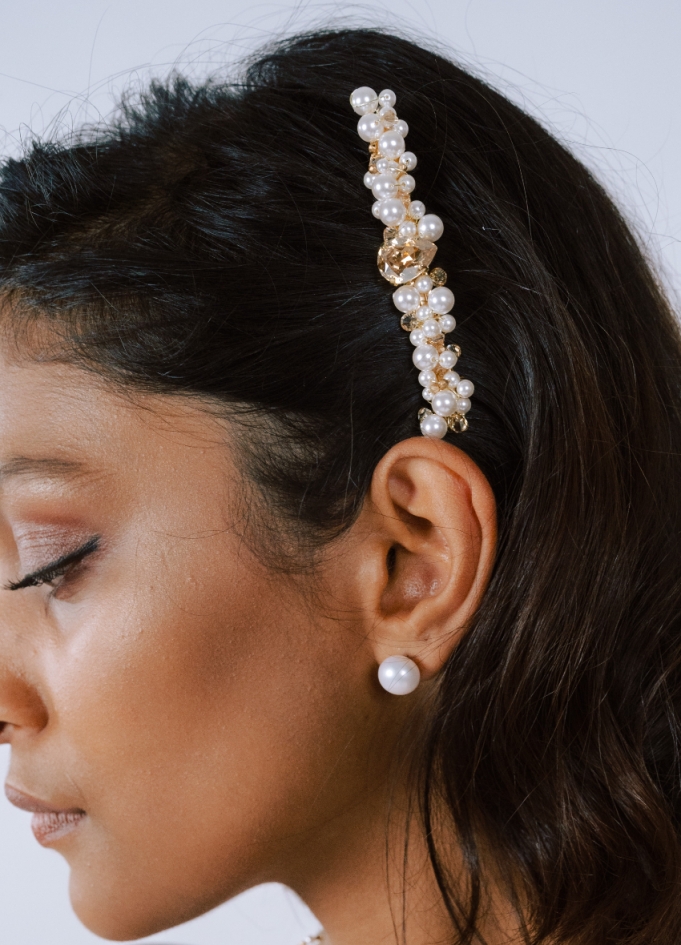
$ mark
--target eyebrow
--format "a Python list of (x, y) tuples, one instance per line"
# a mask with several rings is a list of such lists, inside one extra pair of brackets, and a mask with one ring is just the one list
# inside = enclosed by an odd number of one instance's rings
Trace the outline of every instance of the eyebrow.
[(14, 478), (71, 479), (83, 474), (87, 468), (82, 462), (53, 458), (34, 458), (18, 456), (0, 464), (0, 485)]

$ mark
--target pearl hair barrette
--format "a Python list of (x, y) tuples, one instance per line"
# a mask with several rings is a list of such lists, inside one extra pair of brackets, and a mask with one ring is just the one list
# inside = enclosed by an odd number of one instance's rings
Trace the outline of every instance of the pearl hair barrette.
[(406, 121), (398, 119), (395, 110), (396, 94), (387, 88), (379, 94), (369, 87), (360, 87), (349, 96), (352, 107), (359, 116), (358, 135), (369, 144), (369, 169), (364, 178), (364, 183), (374, 196), (373, 215), (385, 225), (383, 244), (378, 251), (378, 267), (382, 276), (396, 288), (392, 296), (396, 307), (402, 314), (400, 326), (410, 333), (410, 340), (415, 347), (412, 360), (418, 371), (424, 399), (431, 404), (432, 410), (423, 407), (418, 414), (422, 435), (441, 439), (448, 431), (463, 432), (468, 428), (466, 414), (470, 409), (474, 385), (453, 370), (462, 352), (458, 345), (445, 345), (444, 337), (456, 327), (455, 318), (450, 314), (455, 302), (453, 291), (446, 287), (447, 275), (442, 268), (429, 269), (437, 250), (435, 243), (443, 234), (444, 227), (440, 216), (426, 213), (424, 202), (410, 199), (416, 183), (411, 173), (418, 163), (415, 154), (405, 150), (405, 138), (409, 130)]

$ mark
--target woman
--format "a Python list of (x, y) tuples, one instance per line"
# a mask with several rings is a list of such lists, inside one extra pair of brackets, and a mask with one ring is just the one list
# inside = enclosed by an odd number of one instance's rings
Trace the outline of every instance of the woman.
[[(331, 945), (392, 942), (676, 943), (681, 933), (679, 743), (680, 709), (681, 342), (673, 317), (631, 232), (590, 173), (542, 128), (491, 88), (445, 59), (379, 30), (313, 32), (284, 42), (254, 58), (237, 84), (158, 83), (110, 124), (57, 144), (35, 144), (23, 159), (4, 164), (0, 208), (2, 567), (0, 718), (13, 753), (7, 795), (34, 814), (35, 835), (69, 860), (73, 906), (92, 931), (122, 941), (188, 920), (258, 882), (281, 881), (298, 891), (319, 917)], [(396, 139), (407, 132), (418, 168)]]

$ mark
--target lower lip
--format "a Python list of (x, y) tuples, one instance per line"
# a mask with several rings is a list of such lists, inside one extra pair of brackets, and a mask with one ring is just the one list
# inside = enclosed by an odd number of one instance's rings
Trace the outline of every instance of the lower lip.
[(34, 813), (31, 824), (32, 830), (37, 841), (44, 846), (48, 846), (74, 831), (81, 823), (85, 817), (85, 813), (76, 811), (65, 811), (67, 812)]

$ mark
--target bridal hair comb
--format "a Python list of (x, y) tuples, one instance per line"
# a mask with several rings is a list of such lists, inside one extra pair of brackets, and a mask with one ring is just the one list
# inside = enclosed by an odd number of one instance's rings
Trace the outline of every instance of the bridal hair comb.
[(379, 94), (369, 87), (359, 87), (349, 98), (355, 112), (361, 116), (358, 123), (358, 135), (369, 144), (369, 169), (364, 178), (364, 183), (374, 196), (373, 215), (385, 225), (383, 243), (378, 252), (377, 264), (381, 275), (394, 286), (393, 299), (396, 307), (402, 314), (400, 323), (415, 347), (412, 360), (418, 370), (424, 398), (433, 409), (422, 408), (418, 414), (422, 435), (441, 439), (448, 431), (463, 432), (469, 427), (465, 414), (470, 410), (474, 385), (453, 370), (461, 354), (459, 345), (445, 344), (444, 338), (456, 327), (456, 321), (450, 313), (455, 301), (453, 292), (446, 287), (447, 275), (442, 268), (429, 269), (437, 250), (436, 242), (442, 235), (445, 226), (439, 216), (426, 213), (424, 202), (410, 199), (416, 183), (411, 173), (418, 163), (415, 154), (405, 150), (405, 138), (409, 130), (406, 121), (398, 119), (395, 110), (396, 94), (387, 88)]

